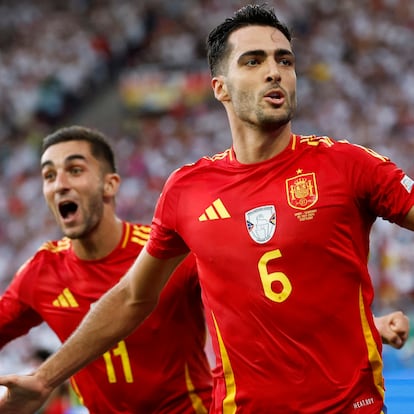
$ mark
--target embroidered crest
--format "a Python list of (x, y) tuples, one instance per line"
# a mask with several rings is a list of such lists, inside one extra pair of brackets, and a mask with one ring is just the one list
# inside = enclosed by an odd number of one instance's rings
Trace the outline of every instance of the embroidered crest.
[(260, 244), (265, 243), (271, 239), (275, 231), (276, 225), (276, 215), (275, 208), (272, 204), (268, 206), (264, 206), (253, 209), (245, 213), (246, 224), (248, 232), (252, 239), (256, 242)]
[(286, 180), (286, 185), (287, 199), (290, 206), (296, 209), (302, 210), (306, 210), (312, 206), (317, 202), (318, 198), (318, 193), (316, 181), (315, 173), (308, 173), (306, 174), (301, 174)]

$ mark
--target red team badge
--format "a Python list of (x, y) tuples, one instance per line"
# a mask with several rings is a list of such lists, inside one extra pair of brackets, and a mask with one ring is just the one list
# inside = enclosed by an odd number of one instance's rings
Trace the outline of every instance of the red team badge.
[(287, 199), (290, 206), (296, 209), (302, 210), (306, 210), (312, 206), (317, 202), (318, 198), (318, 193), (317, 189), (315, 173), (308, 173), (306, 174), (301, 174), (286, 180), (286, 185)]

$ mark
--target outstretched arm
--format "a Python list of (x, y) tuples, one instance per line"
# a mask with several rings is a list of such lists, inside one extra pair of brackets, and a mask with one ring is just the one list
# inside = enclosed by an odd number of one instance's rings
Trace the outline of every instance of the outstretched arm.
[(144, 248), (137, 260), (121, 281), (105, 294), (101, 298), (87, 315), (77, 329), (58, 351), (47, 360), (31, 375), (20, 376), (16, 375), (0, 376), (0, 385), (7, 386), (7, 391), (0, 401), (0, 414), (6, 414), (18, 413), (23, 414), (31, 414), (41, 407), (54, 389), (83, 367), (100, 356), (119, 341), (131, 333), (151, 312), (156, 306), (160, 292), (176, 266), (183, 257), (164, 260), (153, 258)]
[(395, 348), (398, 349), (402, 348), (408, 338), (409, 334), (409, 328), (410, 326), (409, 319), (402, 311), (397, 311), (380, 317), (374, 317), (375, 324), (381, 336), (383, 343), (390, 345)]

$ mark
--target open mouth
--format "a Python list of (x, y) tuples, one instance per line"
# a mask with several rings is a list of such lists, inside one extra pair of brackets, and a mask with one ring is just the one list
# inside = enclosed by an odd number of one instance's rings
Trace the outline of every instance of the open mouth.
[(272, 91), (264, 95), (268, 98), (270, 98), (275, 100), (279, 100), (283, 98), (284, 98), (284, 94), (280, 91)]
[(268, 97), (274, 99), (279, 99), (283, 97), (282, 93), (278, 92), (272, 92), (272, 93), (265, 95)]
[(66, 219), (75, 214), (78, 208), (78, 206), (75, 202), (69, 201), (65, 202), (63, 202), (59, 204), (59, 211), (62, 218)]

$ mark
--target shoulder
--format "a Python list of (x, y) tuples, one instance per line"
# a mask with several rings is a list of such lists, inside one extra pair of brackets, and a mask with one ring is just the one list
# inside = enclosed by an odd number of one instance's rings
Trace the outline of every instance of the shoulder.
[(201, 158), (196, 162), (184, 165), (172, 172), (167, 182), (183, 180), (198, 174), (203, 174), (207, 169), (214, 168), (219, 168), (226, 165), (231, 161), (232, 153), (230, 148), (220, 153), (218, 153), (212, 156), (205, 156)]
[(377, 162), (386, 162), (390, 161), (388, 157), (378, 153), (374, 150), (368, 147), (361, 145), (352, 143), (345, 139), (337, 140), (327, 136), (307, 135), (309, 136), (301, 135), (296, 135), (296, 144), (298, 148), (307, 149), (316, 149), (327, 153), (331, 155), (338, 154), (338, 156), (351, 156), (352, 158), (347, 159), (355, 161), (358, 159)]
[(35, 253), (33, 256), (32, 256), (18, 269), (17, 274), (31, 272), (53, 261), (62, 260), (63, 255), (70, 251), (71, 245), (70, 239), (65, 237), (60, 240), (52, 240), (44, 242)]

